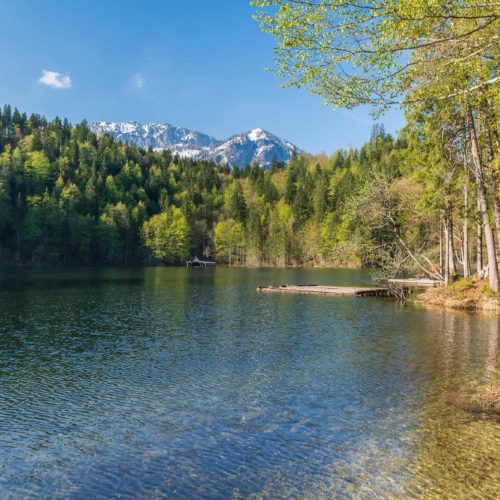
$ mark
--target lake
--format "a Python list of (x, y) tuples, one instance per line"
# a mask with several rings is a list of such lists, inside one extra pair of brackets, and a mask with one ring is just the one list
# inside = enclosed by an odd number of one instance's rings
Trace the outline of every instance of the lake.
[(500, 489), (500, 423), (462, 410), (448, 403), (449, 396), (466, 383), (487, 380), (499, 366), (499, 318), (420, 308), (411, 304), (404, 309), (390, 299), (256, 293), (257, 285), (288, 283), (354, 285), (369, 284), (369, 273), (356, 270), (135, 268), (131, 269), (3, 269), (0, 276), (0, 497), (129, 498), (326, 497), (477, 496), (494, 498)]

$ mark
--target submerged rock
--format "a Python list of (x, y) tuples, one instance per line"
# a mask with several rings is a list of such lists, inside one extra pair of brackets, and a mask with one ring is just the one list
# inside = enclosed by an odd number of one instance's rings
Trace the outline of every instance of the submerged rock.
[(472, 402), (478, 405), (484, 410), (492, 413), (496, 413), (500, 415), (500, 378), (492, 383), (485, 384), (478, 386), (476, 390), (473, 394), (471, 398)]

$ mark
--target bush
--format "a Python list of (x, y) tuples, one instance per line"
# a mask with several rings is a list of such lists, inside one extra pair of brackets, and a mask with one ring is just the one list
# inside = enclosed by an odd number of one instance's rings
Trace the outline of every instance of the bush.
[(449, 285), (448, 290), (454, 295), (458, 297), (465, 297), (467, 291), (473, 289), (475, 285), (475, 282), (472, 276), (467, 278), (464, 278)]
[(482, 285), (480, 290), (482, 294), (483, 294), (488, 297), (493, 297), (498, 296), (498, 294), (492, 291), (489, 285), (489, 284), (486, 283)]

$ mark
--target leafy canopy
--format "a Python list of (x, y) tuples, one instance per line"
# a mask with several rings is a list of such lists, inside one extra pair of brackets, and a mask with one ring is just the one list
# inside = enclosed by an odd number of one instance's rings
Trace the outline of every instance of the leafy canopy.
[[(268, 0), (253, 0), (251, 4), (259, 8), (255, 17), (264, 31), (274, 36), (277, 43), (275, 50), (276, 74), (285, 79), (283, 86), (302, 87), (324, 99), (325, 103), (334, 107), (354, 108), (359, 105), (372, 105), (383, 109), (387, 106), (404, 102), (418, 89), (425, 89), (424, 95), (416, 98), (434, 98), (441, 99), (473, 91), (498, 81), (500, 3), (469, 0)], [(459, 74), (463, 77), (453, 88), (439, 89), (439, 93), (432, 94), (433, 82), (448, 80)]]

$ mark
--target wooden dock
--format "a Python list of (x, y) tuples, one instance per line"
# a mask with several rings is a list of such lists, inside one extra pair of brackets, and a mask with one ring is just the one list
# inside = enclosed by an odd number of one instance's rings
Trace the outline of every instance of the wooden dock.
[(371, 296), (386, 297), (392, 295), (391, 291), (387, 288), (367, 287), (334, 286), (314, 285), (293, 285), (286, 284), (278, 286), (261, 286), (256, 289), (261, 292), (281, 293), (314, 294), (342, 296), (356, 296), (360, 297)]
[(399, 285), (407, 287), (436, 287), (442, 285), (443, 281), (424, 278), (409, 278), (407, 279), (388, 279), (388, 283), (392, 285)]

